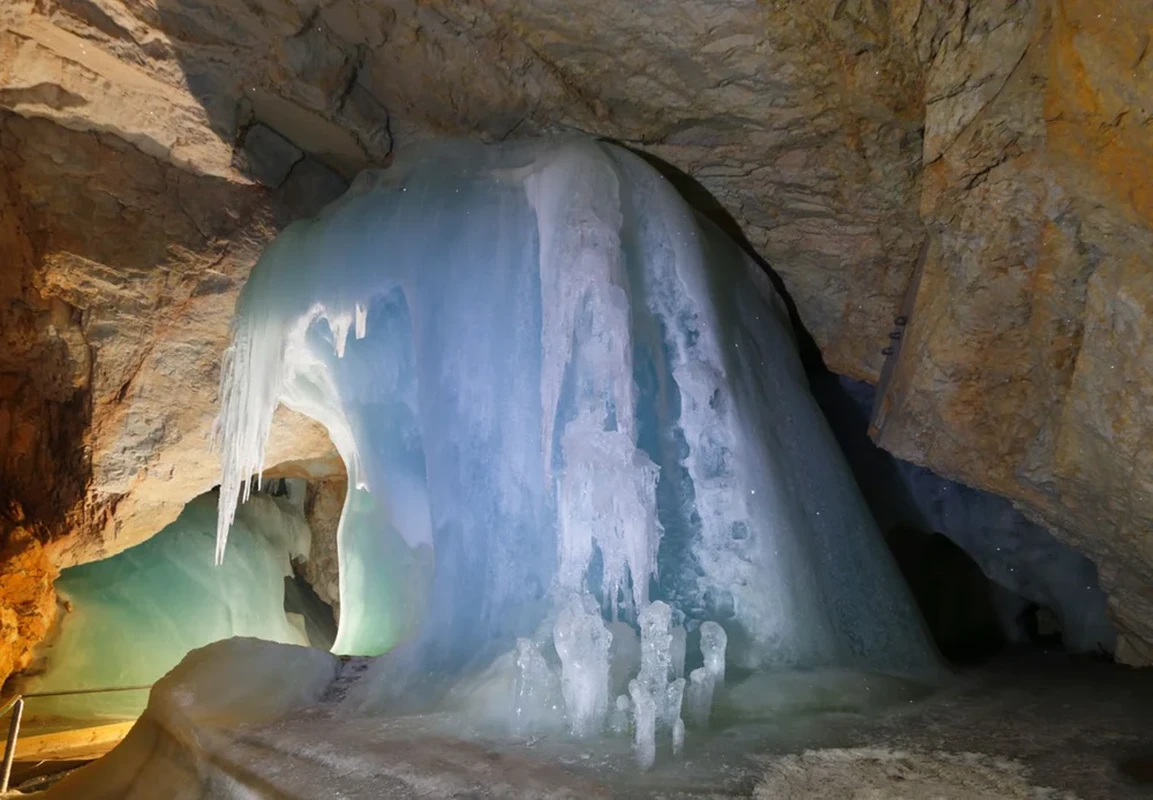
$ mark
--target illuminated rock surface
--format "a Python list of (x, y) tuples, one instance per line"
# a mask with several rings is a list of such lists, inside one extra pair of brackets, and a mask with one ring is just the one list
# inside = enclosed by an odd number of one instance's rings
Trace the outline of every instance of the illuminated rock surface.
[[(879, 378), (889, 325), (910, 285), (921, 243), (929, 244), (904, 346), (898, 350), (880, 441), (899, 455), (953, 479), (1005, 496), (1097, 563), (1127, 661), (1153, 662), (1153, 609), (1144, 590), (1153, 579), (1147, 533), (1153, 520), (1147, 458), (1152, 406), (1133, 388), (1150, 384), (1150, 165), (1148, 3), (1038, 0), (1027, 2), (732, 2), (717, 8), (662, 1), (636, 8), (602, 0), (573, 9), (552, 0), (445, 0), (379, 3), (333, 0), (317, 4), (91, 0), (82, 4), (16, 0), (0, 6), (0, 238), (12, 265), (1, 272), (0, 485), (41, 528), (52, 570), (104, 556), (153, 535), (215, 480), (208, 447), (219, 361), (234, 300), (254, 260), (278, 229), (335, 196), (359, 168), (386, 165), (391, 147), (446, 133), (495, 140), (562, 129), (605, 135), (654, 153), (701, 183), (694, 200), (732, 221), (779, 274), (832, 370), (872, 381)], [(15, 658), (47, 630), (52, 602), (40, 590), (7, 596)], [(326, 456), (332, 446), (298, 419), (284, 426), (270, 461)]]

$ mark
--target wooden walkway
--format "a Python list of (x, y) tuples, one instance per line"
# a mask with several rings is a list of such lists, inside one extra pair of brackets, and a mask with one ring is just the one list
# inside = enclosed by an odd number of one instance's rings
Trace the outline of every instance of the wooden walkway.
[(17, 740), (15, 760), (19, 762), (50, 760), (64, 761), (93, 759), (104, 755), (124, 738), (133, 725), (134, 721), (129, 721), (42, 734), (22, 736)]

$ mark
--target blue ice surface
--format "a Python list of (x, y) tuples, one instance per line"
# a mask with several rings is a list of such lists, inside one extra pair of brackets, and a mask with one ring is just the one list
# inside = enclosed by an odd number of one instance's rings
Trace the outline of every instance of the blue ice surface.
[(939, 660), (845, 461), (809, 392), (785, 309), (763, 272), (734, 242), (692, 210), (655, 168), (623, 148), (593, 140), (568, 138), (486, 145), (469, 142), (436, 142), (402, 155), (389, 171), (364, 174), (340, 201), (282, 233), (257, 264), (238, 302), (233, 340), (223, 368), (220, 424), (223, 478), (217, 556), (224, 557), (231, 506), (260, 467), (271, 414), (281, 402), (324, 423), (349, 470), (350, 489), (339, 531), (341, 601), (336, 653), (372, 655), (393, 651), (378, 669), (382, 693), (395, 701), (417, 680), (427, 683), (487, 662), (551, 620), (572, 592), (593, 593), (608, 617), (633, 621), (645, 603), (664, 598), (690, 631), (705, 620), (718, 620), (729, 634), (728, 663), (743, 670), (837, 665), (912, 676), (935, 674)]
[[(59, 597), (68, 604), (57, 629), (41, 651), (44, 669), (27, 680), (22, 690), (34, 693), (150, 686), (195, 648), (234, 636), (247, 636), (291, 644), (309, 644), (306, 632), (289, 620), (285, 607), (285, 578), (292, 574), (291, 559), (309, 554), (309, 528), (302, 512), (283, 499), (257, 494), (241, 507), (231, 530), (229, 559), (218, 569), (213, 562), (217, 500), (214, 491), (190, 502), (176, 520), (147, 541), (106, 559), (64, 570), (55, 584)], [(29, 698), (29, 714), (40, 717), (65, 717), (74, 719), (133, 718), (143, 710), (148, 694), (144, 691), (68, 695), (54, 698)]]

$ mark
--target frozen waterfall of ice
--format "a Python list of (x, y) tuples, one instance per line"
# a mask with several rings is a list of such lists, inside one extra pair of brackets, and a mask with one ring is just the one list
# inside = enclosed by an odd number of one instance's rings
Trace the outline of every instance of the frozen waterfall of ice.
[(670, 676), (684, 683), (683, 643), (665, 643), (658, 677), (650, 647), (635, 668), (635, 648), (622, 633), (661, 605), (694, 632), (699, 622), (720, 622), (728, 633), (727, 660), (744, 669), (829, 665), (914, 674), (934, 673), (937, 660), (912, 602), (807, 386), (784, 308), (762, 271), (729, 239), (692, 210), (655, 168), (623, 148), (582, 138), (500, 144), (434, 143), (402, 155), (390, 170), (367, 174), (317, 218), (292, 225), (267, 249), (242, 292), (223, 372), (219, 429), (223, 472), (218, 557), (223, 557), (234, 506), (261, 464), (272, 413), (280, 402), (325, 424), (349, 471), (350, 488), (338, 533), (341, 587), (337, 653), (376, 655), (385, 652), (352, 702), (389, 708), (436, 696), (436, 687), (507, 652), (523, 719), (546, 717), (552, 691), (532, 686), (531, 674), (558, 676), (571, 729), (583, 733), (619, 725), (623, 694), (637, 728), (672, 722), (666, 690)]

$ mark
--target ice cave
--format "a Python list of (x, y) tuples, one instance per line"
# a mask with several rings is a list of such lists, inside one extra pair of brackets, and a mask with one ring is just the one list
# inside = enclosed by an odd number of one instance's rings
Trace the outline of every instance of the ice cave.
[(572, 800), (1142, 800), (1153, 785), (1153, 141), (1153, 3), (830, 0), (706, 3), (695, 0), (0, 0), (0, 731), (0, 800), (341, 800)]
[[(310, 530), (297, 502), (259, 492), (238, 508), (231, 526), (231, 556), (219, 566), (213, 566), (218, 497), (215, 491), (188, 504), (179, 518), (151, 539), (114, 557), (66, 570), (55, 587), (69, 609), (66, 621), (42, 649), (43, 668), (23, 682), (22, 692), (32, 695), (28, 710), (38, 716), (66, 720), (132, 720), (144, 710), (150, 686), (178, 664), (190, 651), (230, 637), (254, 637), (282, 643), (329, 648), (334, 634), (331, 611), (294, 585), (292, 561), (309, 553)], [(127, 691), (101, 692), (109, 686)]]
[[(260, 259), (240, 295), (221, 371), (216, 437), (221, 486), (194, 501), (159, 535), (112, 558), (66, 570), (56, 587), (69, 612), (20, 684), (41, 727), (140, 718), (120, 747), (53, 790), (138, 797), (138, 776), (155, 773), (173, 787), (232, 796), (246, 782), (214, 764), (235, 748), (234, 726), (296, 718), (312, 736), (413, 742), (421, 761), (439, 758), (435, 737), (453, 736), (561, 762), (594, 757), (630, 792), (652, 770), (682, 769), (772, 740), (790, 742), (824, 715), (914, 703), (950, 680), (949, 658), (1026, 636), (1023, 608), (1054, 614), (1070, 650), (1110, 647), (1112, 634), (1093, 565), (1000, 502), (902, 464), (857, 440), (862, 389), (806, 370), (789, 312), (762, 265), (687, 202), (650, 161), (609, 141), (569, 136), (488, 145), (460, 140), (427, 142), (403, 154), (388, 170), (364, 172), (341, 198), (282, 232)], [(272, 418), (282, 405), (323, 425), (349, 478), (334, 538), (339, 570), (335, 614), (300, 572), (313, 549), (307, 480), (262, 477)], [(931, 562), (952, 557), (922, 538), (909, 546), (901, 525), (944, 533), (978, 581), (958, 602)], [(318, 759), (314, 745), (278, 743), (297, 758)]]

